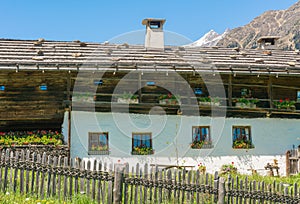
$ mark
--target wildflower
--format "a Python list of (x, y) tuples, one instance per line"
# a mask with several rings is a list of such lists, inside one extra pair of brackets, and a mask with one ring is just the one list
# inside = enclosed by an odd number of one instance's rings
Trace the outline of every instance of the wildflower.
[(6, 195), (10, 195), (10, 193), (8, 192), (6, 192)]

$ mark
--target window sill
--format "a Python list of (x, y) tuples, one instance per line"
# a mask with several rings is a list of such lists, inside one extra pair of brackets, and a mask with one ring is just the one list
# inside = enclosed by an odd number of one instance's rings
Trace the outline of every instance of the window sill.
[(151, 151), (144, 153), (142, 153), (134, 151), (131, 152), (132, 155), (153, 155), (154, 154), (154, 150), (151, 150)]
[(94, 151), (90, 150), (92, 151), (88, 151), (88, 155), (109, 155), (109, 150), (100, 150), (102, 151), (96, 150)]
[(193, 149), (211, 149), (215, 147), (211, 144), (203, 144), (200, 148), (196, 147), (190, 147)]

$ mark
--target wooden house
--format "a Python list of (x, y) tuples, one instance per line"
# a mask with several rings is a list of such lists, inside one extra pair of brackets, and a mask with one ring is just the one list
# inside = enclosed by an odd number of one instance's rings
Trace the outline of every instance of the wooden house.
[[(1, 105), (0, 130), (49, 129), (62, 130), (71, 145), (71, 157), (93, 157), (105, 160), (122, 161), (146, 161), (152, 163), (164, 163), (196, 165), (200, 162), (207, 165), (208, 170), (217, 170), (222, 163), (235, 162), (243, 172), (251, 168), (263, 168), (266, 163), (276, 158), (284, 171), (284, 157), (285, 151), (299, 144), (300, 92), (300, 58), (299, 51), (291, 51), (259, 49), (223, 48), (219, 47), (197, 48), (166, 46), (147, 40), (147, 46), (137, 45), (100, 43), (48, 41), (43, 39), (35, 40), (22, 40), (0, 39), (0, 101)], [(156, 33), (158, 38), (162, 35), (163, 19), (147, 19), (144, 23), (151, 32)]]

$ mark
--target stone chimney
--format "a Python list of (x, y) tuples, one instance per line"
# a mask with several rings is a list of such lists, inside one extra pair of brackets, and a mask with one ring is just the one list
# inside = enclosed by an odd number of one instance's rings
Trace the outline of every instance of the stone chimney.
[(164, 19), (155, 19), (147, 18), (142, 21), (142, 24), (146, 26), (145, 46), (145, 48), (150, 49), (164, 49), (164, 37), (163, 26), (166, 20)]
[(259, 50), (260, 49), (278, 49), (277, 42), (280, 37), (278, 36), (262, 36), (264, 37), (260, 37), (257, 42)]

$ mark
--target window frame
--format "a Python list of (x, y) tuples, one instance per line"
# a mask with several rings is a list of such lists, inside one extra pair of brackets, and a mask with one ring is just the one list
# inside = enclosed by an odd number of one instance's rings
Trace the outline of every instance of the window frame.
[[(135, 136), (141, 135), (140, 136), (142, 137), (138, 140), (141, 141), (143, 141), (146, 140), (142, 138), (147, 136), (148, 138), (149, 136), (149, 145), (150, 143), (149, 148), (151, 148), (153, 150), (152, 136), (152, 132), (132, 132), (132, 154), (136, 154), (134, 152), (134, 148), (137, 147), (143, 146), (142, 145), (144, 144), (141, 142), (140, 145), (140, 146), (136, 146), (134, 145), (135, 141)], [(148, 154), (154, 154), (152, 153), (154, 152), (150, 153)]]
[[(252, 140), (252, 135), (251, 126), (249, 125), (233, 125), (232, 128), (232, 147), (235, 149), (247, 149), (254, 148), (254, 146)], [(246, 141), (245, 139), (239, 139), (241, 140), (249, 143), (250, 147), (235, 147), (235, 141), (237, 141), (239, 137), (246, 137)], [(239, 129), (239, 135), (235, 136), (236, 129)], [(248, 134), (245, 133), (247, 132), (246, 130), (248, 129)], [(245, 131), (244, 135), (243, 132), (243, 131)]]
[[(108, 155), (109, 153), (109, 133), (107, 132), (89, 132), (88, 135), (88, 154), (91, 155)], [(107, 150), (93, 150), (91, 149), (92, 145), (92, 142), (91, 141), (93, 136), (95, 136), (95, 134), (98, 138), (97, 139), (97, 144), (98, 142), (97, 146), (102, 146), (100, 145), (101, 141), (100, 138), (103, 134), (105, 136), (106, 140), (106, 142)]]
[[(211, 134), (211, 130), (210, 126), (204, 125), (206, 126), (200, 125), (196, 126), (192, 126), (192, 144), (197, 141), (200, 141), (207, 142), (207, 144), (203, 144), (200, 148), (192, 147), (194, 149), (206, 149), (213, 148)], [(196, 140), (196, 136), (195, 134), (196, 130), (194, 129), (199, 129), (200, 136), (199, 140)], [(207, 133), (205, 136), (203, 133), (202, 129), (206, 129)], [(204, 140), (201, 138), (204, 137)], [(197, 137), (198, 139), (198, 136)]]

